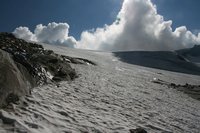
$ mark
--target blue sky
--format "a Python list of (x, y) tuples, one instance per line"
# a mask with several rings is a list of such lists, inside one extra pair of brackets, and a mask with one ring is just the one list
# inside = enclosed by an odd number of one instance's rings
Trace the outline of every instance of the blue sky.
[(200, 1), (198, 0), (152, 0), (157, 6), (158, 13), (164, 16), (165, 20), (173, 20), (173, 28), (181, 26), (187, 26), (188, 29), (192, 31), (199, 30), (200, 28), (200, 17), (199, 13), (200, 11), (199, 4), (200, 6)]
[[(51, 22), (67, 22), (70, 26), (70, 35), (71, 35), (78, 39), (82, 31), (98, 27), (102, 27), (105, 24), (110, 24), (114, 21), (117, 14), (120, 9), (122, 4), (122, 0), (58, 0), (1, 0), (0, 9), (0, 31), (12, 32), (16, 27), (21, 26), (26, 26), (33, 30), (37, 24), (47, 24)], [(153, 0), (157, 7), (159, 14), (164, 16), (165, 20), (169, 20), (169, 19), (173, 20), (173, 28), (184, 25), (188, 27), (188, 29), (192, 31), (200, 29), (200, 15), (198, 14), (200, 11), (199, 4), (200, 6), (200, 0)]]
[[(199, 0), (1, 0), (0, 9), (1, 14), (0, 15), (1, 20), (0, 23), (0, 31), (13, 32), (16, 37), (27, 40), (52, 44), (57, 45), (62, 45), (75, 48), (110, 51), (133, 50), (173, 50), (193, 47), (195, 44), (200, 45), (200, 17), (198, 14), (200, 10), (199, 6), (200, 2)], [(118, 18), (118, 22), (114, 21)], [(153, 6), (154, 3), (157, 7)]]
[(0, 15), (1, 20), (0, 23), (0, 31), (5, 31), (12, 32), (16, 27), (21, 26), (26, 26), (33, 30), (37, 24), (47, 24), (51, 22), (67, 22), (70, 26), (70, 34), (76, 37), (78, 37), (83, 30), (91, 29), (97, 27), (101, 27), (105, 24), (110, 24), (114, 21), (117, 14), (121, 7), (121, 2), (117, 0), (1, 0), (0, 9), (1, 14)]

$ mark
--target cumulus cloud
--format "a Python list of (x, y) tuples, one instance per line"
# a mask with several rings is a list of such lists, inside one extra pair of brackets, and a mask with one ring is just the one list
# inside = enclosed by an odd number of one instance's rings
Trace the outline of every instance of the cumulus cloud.
[(30, 31), (28, 27), (24, 27), (20, 26), (21, 27), (16, 28), (14, 32), (13, 32), (16, 37), (21, 38), (26, 40), (35, 41), (36, 41), (36, 38), (34, 34)]
[(196, 35), (189, 31), (187, 29), (185, 26), (178, 27), (173, 31), (171, 26), (173, 21), (164, 21), (163, 16), (159, 15), (157, 12), (156, 6), (152, 4), (151, 0), (124, 0), (122, 7), (119, 13), (115, 22), (110, 25), (106, 25), (102, 28), (98, 28), (94, 30), (90, 31), (85, 31), (81, 34), (81, 38), (78, 43), (77, 48), (89, 49), (102, 50), (109, 50), (113, 51), (124, 50), (172, 50), (191, 47), (195, 44), (200, 44), (200, 34)]
[(81, 36), (79, 41), (76, 41), (73, 36), (69, 36), (69, 25), (66, 23), (50, 23), (46, 26), (41, 24), (37, 25), (33, 33), (26, 27), (19, 27), (15, 29), (14, 33), (17, 37), (28, 40), (47, 43), (52, 44), (57, 44), (72, 47), (84, 49), (114, 51), (139, 50), (174, 50), (178, 49), (191, 47), (196, 44), (200, 44), (200, 33), (193, 33), (184, 26), (178, 27), (174, 30), (172, 28), (172, 20), (165, 21), (163, 17), (157, 13), (157, 9), (155, 5), (149, 0), (124, 0), (122, 7), (117, 16), (117, 19), (110, 25), (106, 25), (103, 27), (85, 31), (82, 32)]
[(50, 23), (46, 26), (41, 24), (37, 25), (33, 33), (30, 31), (28, 27), (19, 27), (15, 29), (13, 33), (16, 37), (27, 40), (32, 41), (46, 43), (51, 44), (55, 44), (62, 45), (70, 47), (75, 47), (76, 43), (77, 43), (73, 36), (69, 36), (69, 25), (66, 23), (58, 23), (52, 22), (54, 23)]

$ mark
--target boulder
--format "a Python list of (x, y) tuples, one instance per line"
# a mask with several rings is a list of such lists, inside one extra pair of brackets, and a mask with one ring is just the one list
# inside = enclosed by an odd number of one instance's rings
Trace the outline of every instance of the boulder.
[(0, 107), (5, 106), (12, 102), (15, 102), (20, 99), (18, 98), (21, 96), (26, 95), (30, 93), (30, 89), (32, 86), (32, 85), (28, 79), (31, 78), (28, 76), (30, 76), (26, 70), (22, 65), (18, 64), (22, 69), (21, 68), (21, 72), (18, 68), (16, 64), (12, 58), (10, 54), (2, 50), (0, 50)]
[(142, 128), (137, 128), (136, 129), (132, 129), (128, 130), (131, 132), (129, 133), (147, 133), (147, 131), (146, 131)]

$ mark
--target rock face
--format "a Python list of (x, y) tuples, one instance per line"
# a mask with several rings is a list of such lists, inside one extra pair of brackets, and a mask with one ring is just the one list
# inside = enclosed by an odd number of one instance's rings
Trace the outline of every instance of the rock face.
[(15, 38), (12, 34), (6, 33), (1, 33), (0, 36), (0, 49), (1, 49), (9, 53), (13, 56), (13, 60), (17, 63), (20, 64), (27, 69), (27, 70), (34, 80), (34, 84), (38, 85), (42, 85), (46, 83), (49, 77), (52, 80), (56, 79), (56, 81), (67, 80), (71, 80), (75, 78), (76, 76), (75, 70), (70, 66), (69, 62), (65, 61), (63, 57), (59, 55), (54, 53), (54, 52), (49, 50), (45, 50), (42, 45), (39, 45), (34, 43), (30, 43), (20, 39)]
[[(28, 75), (28, 74), (25, 69), (24, 72), (25, 73), (21, 73), (17, 66), (14, 62), (9, 53), (0, 50), (0, 107), (3, 106), (5, 106), (11, 102), (16, 102), (14, 101), (18, 100), (18, 96), (29, 94), (29, 90), (32, 86), (30, 82), (27, 77)], [(24, 66), (19, 65), (22, 67)], [(25, 75), (26, 73), (27, 75)]]
[(76, 77), (76, 73), (74, 69), (70, 65), (70, 63), (73, 58), (67, 59), (67, 57), (56, 54), (52, 51), (44, 49), (42, 45), (39, 45), (34, 43), (30, 43), (20, 39), (15, 38), (12, 34), (6, 33), (0, 33), (0, 107), (15, 101), (19, 99), (19, 96), (25, 95), (30, 93), (30, 88), (32, 88), (39, 85), (43, 85), (50, 81), (56, 82), (66, 80), (72, 80)]

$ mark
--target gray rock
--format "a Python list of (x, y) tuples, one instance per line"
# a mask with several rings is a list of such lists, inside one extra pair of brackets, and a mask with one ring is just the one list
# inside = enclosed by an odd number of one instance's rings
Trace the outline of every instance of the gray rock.
[(10, 54), (4, 51), (0, 50), (0, 107), (1, 107), (10, 103), (10, 102), (14, 102), (19, 99), (18, 97), (29, 94), (30, 90), (29, 90), (32, 86), (30, 82), (30, 81), (26, 80), (28, 79), (25, 77), (29, 75), (24, 75), (25, 73), (27, 74), (26, 69), (23, 70), (24, 73), (22, 74), (21, 72), (16, 65), (12, 58)]

